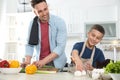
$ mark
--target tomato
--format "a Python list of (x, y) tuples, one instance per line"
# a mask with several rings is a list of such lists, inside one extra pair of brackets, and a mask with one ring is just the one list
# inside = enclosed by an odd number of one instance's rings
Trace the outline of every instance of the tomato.
[(0, 68), (9, 68), (10, 66), (9, 62), (6, 60), (1, 60), (0, 63)]
[(25, 68), (25, 72), (28, 74), (33, 74), (37, 71), (37, 67), (35, 65), (31, 64), (29, 66), (28, 64)]

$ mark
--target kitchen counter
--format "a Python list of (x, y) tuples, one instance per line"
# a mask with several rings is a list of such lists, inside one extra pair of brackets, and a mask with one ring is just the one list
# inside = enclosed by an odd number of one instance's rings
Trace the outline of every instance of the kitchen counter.
[(86, 75), (87, 76), (82, 76), (78, 77), (73, 75), (72, 73), (66, 72), (57, 72), (59, 73), (47, 74), (37, 74), (29, 75), (24, 73), (14, 74), (4, 74), (0, 73), (0, 80), (92, 80), (92, 78), (91, 78)]

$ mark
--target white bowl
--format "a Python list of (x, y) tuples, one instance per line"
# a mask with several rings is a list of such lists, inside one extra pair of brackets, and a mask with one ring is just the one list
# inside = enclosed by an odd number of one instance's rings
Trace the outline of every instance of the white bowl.
[(120, 74), (110, 73), (109, 73), (113, 80), (120, 80)]
[(18, 74), (21, 70), (23, 68), (0, 68), (0, 72), (6, 74)]

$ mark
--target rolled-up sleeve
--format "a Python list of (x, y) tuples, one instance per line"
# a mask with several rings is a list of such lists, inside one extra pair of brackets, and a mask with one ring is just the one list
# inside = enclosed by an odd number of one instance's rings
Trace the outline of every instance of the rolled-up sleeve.
[(57, 26), (56, 32), (57, 30), (56, 35), (55, 43), (57, 43), (55, 45), (57, 46), (53, 49), (53, 53), (54, 52), (60, 56), (61, 55), (64, 53), (66, 44), (67, 36), (66, 24), (65, 24), (64, 20), (60, 19), (59, 21), (56, 21), (56, 25), (54, 26)]
[(28, 28), (26, 40), (25, 45), (25, 57), (27, 55), (32, 56), (33, 55), (34, 47), (33, 45), (29, 45), (28, 43), (30, 34), (33, 21), (31, 21), (29, 27)]

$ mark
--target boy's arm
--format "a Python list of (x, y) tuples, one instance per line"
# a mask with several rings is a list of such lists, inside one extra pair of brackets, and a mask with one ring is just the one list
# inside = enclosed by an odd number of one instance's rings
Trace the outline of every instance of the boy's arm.
[(81, 60), (80, 59), (79, 54), (78, 56), (78, 51), (77, 50), (73, 50), (72, 53), (72, 57), (71, 58), (73, 62), (74, 62), (76, 66), (76, 70), (78, 70), (82, 71), (83, 69), (83, 64)]

